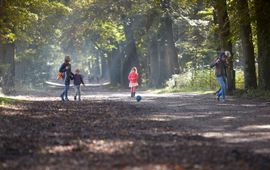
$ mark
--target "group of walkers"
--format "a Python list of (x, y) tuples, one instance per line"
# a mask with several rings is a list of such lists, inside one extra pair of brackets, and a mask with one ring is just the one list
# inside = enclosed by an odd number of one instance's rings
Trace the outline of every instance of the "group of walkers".
[[(60, 67), (57, 79), (63, 79), (65, 84), (64, 89), (60, 96), (62, 101), (69, 101), (68, 96), (68, 92), (70, 85), (71, 80), (73, 80), (74, 84), (75, 93), (74, 100), (76, 100), (80, 101), (81, 99), (81, 91), (80, 87), (82, 83), (85, 86), (82, 75), (80, 74), (80, 70), (78, 69), (75, 70), (75, 75), (71, 70), (71, 66), (70, 62), (71, 60), (70, 56), (66, 56), (65, 59), (64, 63)], [(227, 85), (227, 75), (226, 68), (228, 64), (228, 57), (230, 57), (230, 52), (228, 51), (223, 51), (225, 52), (221, 52), (218, 56), (210, 65), (211, 68), (215, 68), (215, 74), (218, 82), (220, 86), (220, 90), (216, 91), (217, 100), (220, 101), (224, 102), (225, 101), (225, 97)], [(138, 76), (137, 68), (133, 67), (130, 72), (128, 76), (131, 97), (135, 97), (136, 91), (137, 86), (139, 85), (138, 82), (139, 74)]]
[(74, 84), (75, 93), (74, 98), (74, 100), (76, 100), (80, 101), (81, 99), (81, 91), (80, 87), (82, 83), (85, 86), (82, 75), (80, 74), (80, 70), (77, 68), (75, 71), (75, 75), (71, 70), (71, 66), (70, 62), (71, 60), (70, 56), (66, 56), (64, 62), (61, 66), (59, 70), (58, 76), (57, 79), (63, 79), (65, 84), (64, 89), (60, 96), (62, 101), (69, 101), (68, 96), (68, 92), (70, 85), (71, 80), (73, 80)]
[[(77, 68), (75, 71), (75, 75), (72, 71), (70, 61), (71, 63), (71, 59), (70, 56), (65, 56), (64, 62), (61, 66), (58, 73), (57, 79), (60, 80), (64, 80), (64, 89), (60, 96), (61, 100), (64, 101), (69, 101), (68, 94), (69, 89), (71, 81), (73, 79), (75, 92), (74, 98), (75, 102), (76, 100), (81, 101), (81, 85), (82, 83), (85, 87), (85, 84), (83, 80), (83, 76), (80, 74), (80, 70)], [(131, 90), (131, 97), (135, 97), (136, 92), (136, 88), (138, 85), (138, 75), (136, 66), (131, 69), (131, 71), (128, 76), (129, 82), (130, 80), (129, 86)]]

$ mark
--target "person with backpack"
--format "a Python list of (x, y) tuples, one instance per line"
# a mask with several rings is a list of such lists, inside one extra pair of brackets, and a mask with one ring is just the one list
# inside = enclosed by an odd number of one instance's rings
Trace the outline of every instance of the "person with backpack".
[(74, 100), (77, 101), (75, 100), (81, 101), (81, 90), (80, 85), (83, 84), (85, 86), (82, 75), (80, 74), (80, 70), (78, 69), (75, 70), (74, 81), (74, 85), (75, 93)]
[(128, 76), (128, 80), (130, 81), (129, 84), (131, 95), (131, 97), (135, 97), (136, 92), (136, 88), (138, 85), (138, 77), (137, 68), (135, 67), (133, 67), (130, 72)]
[(227, 84), (227, 75), (226, 71), (227, 61), (228, 53), (222, 52), (221, 52), (218, 58), (214, 59), (216, 60), (210, 64), (210, 68), (216, 67), (215, 68), (215, 73), (217, 80), (220, 85), (220, 89), (216, 92), (218, 102), (219, 100), (220, 102), (220, 97), (222, 97), (221, 101), (224, 102), (225, 100), (225, 96)]
[(59, 70), (58, 77), (59, 78), (61, 74), (61, 77), (64, 81), (64, 89), (60, 96), (62, 101), (69, 101), (68, 96), (68, 92), (70, 84), (70, 82), (73, 78), (74, 75), (71, 70), (71, 66), (70, 62), (71, 60), (70, 56), (65, 56), (65, 58), (64, 62), (61, 66)]

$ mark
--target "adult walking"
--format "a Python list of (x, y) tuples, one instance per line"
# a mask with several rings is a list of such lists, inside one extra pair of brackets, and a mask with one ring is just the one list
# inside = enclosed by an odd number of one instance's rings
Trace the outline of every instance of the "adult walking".
[[(214, 59), (216, 60), (212, 62), (210, 66), (211, 68), (215, 67), (215, 74), (218, 82), (220, 86), (220, 91), (219, 89), (216, 93), (218, 102), (219, 101), (225, 102), (225, 98), (227, 83), (227, 74), (226, 70), (227, 62), (227, 57), (229, 56), (229, 52), (225, 51), (227, 52), (221, 52), (218, 58)], [(221, 99), (219, 98), (222, 97)]]
[(73, 78), (74, 75), (71, 70), (71, 66), (70, 62), (71, 60), (70, 56), (65, 56), (64, 62), (61, 66), (59, 70), (60, 74), (61, 72), (64, 80), (64, 85), (65, 83), (64, 89), (60, 96), (62, 101), (69, 101), (68, 96), (68, 92), (70, 84), (70, 82)]

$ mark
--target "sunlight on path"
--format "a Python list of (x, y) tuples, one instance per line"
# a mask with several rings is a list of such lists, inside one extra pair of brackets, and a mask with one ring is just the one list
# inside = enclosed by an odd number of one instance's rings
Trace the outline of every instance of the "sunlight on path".
[[(91, 92), (87, 91), (87, 92), (82, 91), (82, 100), (127, 100), (131, 99), (130, 94), (129, 92)], [(52, 92), (48, 92), (47, 98), (44, 94), (40, 95), (36, 94), (32, 95), (26, 95), (10, 96), (10, 98), (23, 100), (32, 101), (60, 101), (60, 97), (56, 96), (61, 93), (58, 91), (53, 94)], [(157, 98), (167, 98), (183, 96), (195, 96), (199, 94), (193, 93), (189, 93), (185, 92), (181, 93), (169, 93), (159, 94), (151, 92), (144, 91), (140, 91), (135, 95), (139, 95), (142, 96), (143, 100), (147, 100)], [(73, 93), (71, 90), (69, 97), (69, 98), (72, 102), (73, 99)], [(4, 95), (0, 95), (0, 97), (2, 96)]]

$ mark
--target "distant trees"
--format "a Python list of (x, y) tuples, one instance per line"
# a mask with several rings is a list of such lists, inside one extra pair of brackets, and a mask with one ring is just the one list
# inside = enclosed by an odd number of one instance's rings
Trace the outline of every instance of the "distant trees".
[[(47, 64), (45, 59), (43, 65), (39, 65), (38, 68), (35, 68), (36, 64), (35, 61), (42, 61), (41, 59), (42, 47), (53, 39), (57, 28), (57, 19), (63, 15), (68, 13), (68, 9), (60, 3), (40, 0), (33, 0), (23, 1), (17, 0), (7, 1), (3, 0), (0, 5), (0, 73), (0, 82), (3, 93), (8, 94), (14, 93), (16, 72), (30, 75), (34, 81), (36, 79), (42, 74), (43, 66)], [(17, 70), (15, 66), (18, 63), (23, 63), (26, 65), (25, 70)], [(26, 59), (31, 57), (31, 53), (36, 53), (37, 54), (36, 58), (32, 58), (30, 62)], [(35, 74), (37, 69), (39, 69), (39, 74)], [(18, 82), (26, 80), (21, 79)]]
[[(67, 0), (13, 0), (3, 2), (0, 7), (0, 85), (6, 94), (14, 92), (14, 84), (32, 83), (37, 84), (49, 77), (44, 76), (59, 65), (64, 54), (72, 55), (75, 67), (81, 67), (86, 74), (97, 74), (105, 79), (109, 77), (112, 84), (128, 87), (127, 75), (132, 66), (137, 66), (140, 73), (142, 82), (150, 87), (163, 87), (172, 75), (188, 71), (195, 71), (205, 67), (215, 57), (217, 51), (228, 50), (234, 55), (230, 59), (228, 71), (228, 84), (229, 92), (233, 92), (235, 85), (234, 71), (236, 58), (239, 58), (244, 61), (243, 65), (245, 84), (245, 89), (251, 89), (259, 87), (264, 90), (270, 90), (270, 73), (269, 69), (270, 63), (270, 24), (270, 18), (267, 12), (270, 5), (268, 1), (258, 0), (249, 1), (245, 0), (238, 1), (234, 0), (196, 0), (192, 1), (166, 0), (148, 0), (144, 1), (130, 0), (99, 0), (95, 1)], [(243, 50), (239, 57), (238, 43)], [(256, 72), (256, 61), (258, 65), (258, 84)], [(93, 69), (99, 70), (94, 73)]]

